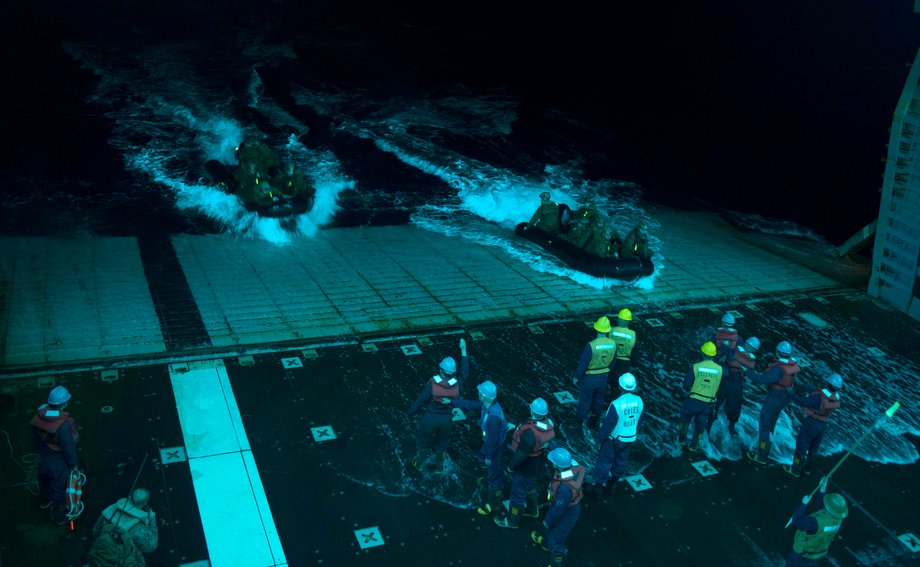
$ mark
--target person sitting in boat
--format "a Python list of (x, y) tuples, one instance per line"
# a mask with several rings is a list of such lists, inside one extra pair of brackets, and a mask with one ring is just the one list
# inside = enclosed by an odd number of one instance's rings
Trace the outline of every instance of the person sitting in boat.
[(279, 201), (280, 196), (268, 177), (258, 170), (255, 162), (248, 162), (234, 169), (233, 174), (237, 182), (237, 193), (245, 204), (260, 207), (268, 207)]
[(533, 215), (528, 224), (531, 227), (536, 227), (551, 234), (558, 234), (560, 231), (560, 214), (558, 204), (551, 200), (551, 196), (549, 192), (541, 192), (540, 197), (541, 203)]
[(569, 242), (582, 249), (596, 255), (607, 246), (608, 239), (606, 232), (605, 223), (600, 212), (595, 205), (590, 204), (572, 213), (573, 220), (568, 231), (564, 236)]
[(257, 170), (265, 177), (271, 177), (280, 171), (281, 160), (275, 151), (267, 145), (258, 141), (242, 141), (235, 151), (236, 157), (241, 167), (246, 167), (250, 164), (254, 164)]
[(282, 173), (275, 175), (272, 179), (273, 186), (276, 186), (283, 197), (291, 198), (308, 193), (315, 193), (315, 189), (307, 181), (300, 171), (296, 168), (294, 164), (289, 162)]
[(620, 248), (620, 257), (637, 257), (643, 259), (648, 259), (652, 256), (648, 246), (647, 223), (644, 219), (639, 221), (635, 228), (630, 231), (623, 240), (622, 246)]

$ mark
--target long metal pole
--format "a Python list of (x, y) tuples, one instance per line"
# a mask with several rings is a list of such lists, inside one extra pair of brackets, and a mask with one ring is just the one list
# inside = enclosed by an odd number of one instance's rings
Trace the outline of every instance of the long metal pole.
[[(854, 451), (867, 436), (874, 430), (882, 424), (888, 419), (891, 418), (900, 406), (900, 404), (897, 400), (880, 418), (876, 420), (870, 428), (865, 431), (862, 435), (851, 447), (824, 478), (829, 479), (841, 465)], [(820, 487), (820, 483), (816, 486), (808, 496), (809, 500), (813, 497)], [(785, 527), (788, 528), (794, 519), (791, 516)]]

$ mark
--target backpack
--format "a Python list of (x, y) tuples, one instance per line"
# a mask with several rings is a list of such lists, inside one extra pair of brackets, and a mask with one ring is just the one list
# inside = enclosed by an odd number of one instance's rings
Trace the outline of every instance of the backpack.
[(143, 555), (131, 538), (127, 536), (123, 530), (108, 522), (102, 526), (100, 534), (93, 543), (89, 553), (89, 563), (91, 567), (145, 567), (146, 563)]

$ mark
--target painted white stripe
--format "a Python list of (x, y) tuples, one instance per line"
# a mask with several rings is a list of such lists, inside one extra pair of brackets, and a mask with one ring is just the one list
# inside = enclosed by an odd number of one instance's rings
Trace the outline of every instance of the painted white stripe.
[(287, 565), (284, 554), (225, 368), (222, 360), (170, 365), (170, 375), (192, 476), (194, 488), (212, 567), (275, 567)]

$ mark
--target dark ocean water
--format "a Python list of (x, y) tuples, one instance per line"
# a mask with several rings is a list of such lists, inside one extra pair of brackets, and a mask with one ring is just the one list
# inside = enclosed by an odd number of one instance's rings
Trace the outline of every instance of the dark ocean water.
[[(534, 5), (497, 7), (483, 2), (386, 7), (344, 2), (166, 2), (12, 6), (4, 39), (8, 56), (0, 179), (6, 197), (0, 211), (3, 234), (233, 233), (284, 243), (330, 226), (414, 222), (428, 229), (481, 241), (494, 241), (531, 213), (542, 189), (569, 203), (598, 202), (622, 232), (643, 217), (654, 221), (654, 208), (664, 205), (715, 209), (741, 225), (841, 242), (876, 216), (891, 116), (920, 40), (920, 22), (911, 2), (722, 2), (627, 8), (575, 2), (541, 9)], [(310, 215), (281, 224), (253, 218), (235, 199), (214, 190), (201, 167), (206, 159), (230, 160), (232, 148), (245, 138), (260, 138), (300, 165), (318, 188), (317, 207)]]

